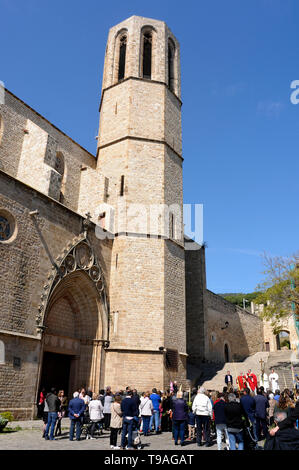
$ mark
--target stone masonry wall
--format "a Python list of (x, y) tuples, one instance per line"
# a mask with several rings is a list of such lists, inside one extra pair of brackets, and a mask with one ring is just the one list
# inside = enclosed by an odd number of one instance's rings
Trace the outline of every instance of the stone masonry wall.
[(194, 243), (195, 250), (187, 250), (185, 251), (186, 301), (186, 338), (187, 344), (188, 362), (195, 364), (200, 363), (204, 356), (204, 348), (206, 335), (204, 294), (206, 287), (205, 258), (205, 248)]
[[(28, 417), (34, 407), (36, 388), (38, 384), (38, 374), (41, 359), (39, 355), (40, 341), (36, 331), (36, 320), (43, 290), (48, 281), (48, 276), (53, 264), (75, 237), (82, 232), (82, 217), (66, 208), (62, 205), (0, 171), (0, 209), (6, 209), (15, 219), (17, 230), (16, 236), (11, 238), (11, 242), (0, 243), (0, 270), (2, 274), (0, 280), (0, 333), (6, 349), (6, 359), (5, 364), (0, 364), (0, 408), (6, 407), (27, 408), (21, 412)], [(90, 234), (90, 240), (103, 271), (106, 283), (107, 294), (109, 300), (109, 293), (111, 253), (112, 242), (108, 240), (101, 241), (97, 239), (91, 227)], [(21, 358), (21, 366), (13, 366), (13, 356)], [(38, 210), (38, 215), (32, 216), (28, 215), (31, 210)], [(10, 402), (6, 401), (8, 392), (10, 396)]]
[[(208, 335), (205, 346), (205, 358), (210, 361), (217, 362), (225, 362), (224, 349), (227, 343), (230, 359), (241, 360), (254, 353), (263, 350), (263, 337), (262, 322), (257, 316), (237, 307), (219, 296), (207, 290), (205, 295), (206, 299), (206, 319)], [(228, 327), (225, 327), (225, 322), (229, 323)]]
[(58, 200), (62, 181), (61, 177), (55, 168), (56, 153), (59, 152), (63, 155), (65, 167), (63, 194), (63, 204), (73, 210), (77, 210), (79, 201), (79, 192), (82, 166), (96, 169), (96, 158), (88, 152), (39, 114), (6, 89), (5, 96), (5, 104), (0, 105), (0, 114), (2, 118), (3, 134), (0, 143), (0, 169), (30, 186)]

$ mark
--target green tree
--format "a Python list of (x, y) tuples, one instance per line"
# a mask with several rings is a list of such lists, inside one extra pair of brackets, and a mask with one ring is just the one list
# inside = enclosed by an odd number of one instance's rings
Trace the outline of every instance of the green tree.
[(254, 292), (252, 293), (230, 293), (220, 294), (221, 296), (230, 302), (243, 308), (243, 299), (246, 299), (246, 308), (250, 308), (250, 302), (255, 302), (256, 297), (260, 294), (258, 292)]
[(271, 322), (274, 334), (279, 333), (279, 324), (280, 320), (289, 317), (294, 313), (298, 314), (299, 321), (299, 253), (296, 253), (288, 257), (274, 257), (264, 254), (264, 258), (263, 262), (265, 269), (263, 272), (265, 278), (263, 282), (256, 287), (259, 293), (255, 300), (255, 304), (264, 304), (264, 308), (260, 315), (263, 318)]

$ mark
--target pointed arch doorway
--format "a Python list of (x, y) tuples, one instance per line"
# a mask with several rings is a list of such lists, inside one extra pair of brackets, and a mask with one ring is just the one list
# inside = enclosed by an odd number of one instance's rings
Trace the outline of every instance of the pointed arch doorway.
[(105, 328), (102, 301), (88, 276), (82, 271), (77, 271), (68, 275), (54, 290), (49, 302), (45, 317), (45, 329), (43, 341), (43, 359), (40, 385), (49, 389), (53, 386), (58, 389), (64, 389), (69, 396), (75, 390), (82, 386), (88, 387), (93, 391), (98, 392), (103, 378), (103, 345), (104, 341), (103, 336)]
[[(42, 319), (43, 331), (39, 387), (63, 389), (70, 398), (74, 391), (83, 386), (97, 393), (104, 385), (104, 372), (105, 350), (108, 342), (108, 310), (103, 277), (89, 244), (81, 242), (69, 253), (61, 264), (51, 287), (46, 286), (49, 292)], [(78, 256), (87, 252), (91, 255), (91, 264), (83, 262), (87, 256), (80, 257)]]
[(231, 362), (230, 361), (230, 357), (228, 344), (226, 343), (225, 342), (224, 349), (224, 359), (225, 363)]

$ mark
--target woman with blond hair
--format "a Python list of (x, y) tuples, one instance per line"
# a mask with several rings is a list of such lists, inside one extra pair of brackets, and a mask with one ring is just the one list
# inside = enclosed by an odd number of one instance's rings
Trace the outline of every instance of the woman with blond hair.
[(123, 421), (122, 417), (123, 413), (122, 414), (121, 407), (122, 397), (119, 395), (115, 395), (114, 402), (111, 403), (111, 411), (110, 432), (111, 430), (110, 439), (110, 447), (115, 450), (120, 448), (117, 444), (117, 436), (120, 431), (122, 427), (122, 421)]
[(180, 436), (181, 446), (184, 446), (185, 442), (185, 426), (188, 419), (188, 406), (186, 402), (183, 398), (183, 394), (180, 390), (177, 394), (177, 398), (173, 401), (172, 405), (173, 415), (173, 429), (175, 445), (178, 445), (178, 439)]
[(98, 424), (99, 423), (100, 423), (104, 416), (103, 411), (103, 406), (99, 396), (98, 395), (94, 393), (92, 397), (92, 400), (90, 401), (88, 406), (89, 410), (89, 417), (91, 421), (90, 432), (90, 436), (88, 433), (88, 435), (90, 439), (94, 439), (94, 432)]

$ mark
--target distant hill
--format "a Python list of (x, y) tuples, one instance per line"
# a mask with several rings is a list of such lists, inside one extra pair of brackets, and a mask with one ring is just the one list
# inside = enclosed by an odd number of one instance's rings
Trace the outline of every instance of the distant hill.
[(243, 299), (246, 299), (245, 305), (248, 310), (250, 307), (250, 303), (254, 301), (257, 296), (258, 296), (259, 292), (253, 292), (251, 293), (219, 293), (218, 295), (224, 298), (234, 304), (239, 306), (243, 308)]

